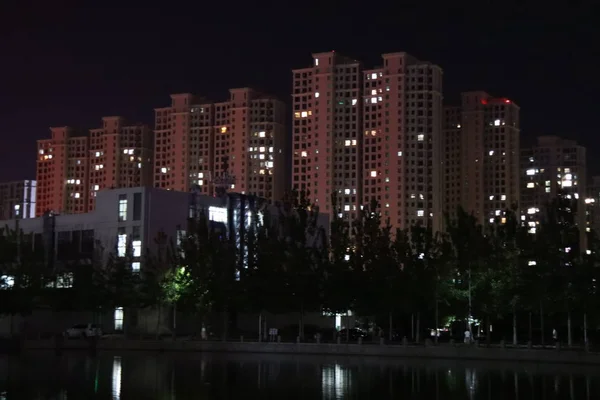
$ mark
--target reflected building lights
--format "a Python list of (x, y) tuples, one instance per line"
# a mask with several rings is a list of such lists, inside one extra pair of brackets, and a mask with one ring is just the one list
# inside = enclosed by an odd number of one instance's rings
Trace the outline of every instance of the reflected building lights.
[(345, 368), (338, 364), (333, 365), (322, 366), (322, 399), (343, 399), (348, 392), (349, 394), (350, 384), (350, 370)]
[(112, 400), (120, 400), (121, 394), (121, 390), (122, 368), (122, 362), (121, 357), (115, 356), (113, 360), (112, 377)]

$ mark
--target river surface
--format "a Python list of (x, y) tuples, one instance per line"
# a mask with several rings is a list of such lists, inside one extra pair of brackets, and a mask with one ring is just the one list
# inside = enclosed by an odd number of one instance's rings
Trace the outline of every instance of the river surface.
[(600, 366), (590, 366), (480, 362), (459, 362), (444, 360), (374, 358), (244, 354), (221, 354), (141, 353), (131, 352), (116, 354), (103, 353), (93, 358), (83, 353), (66, 353), (61, 356), (42, 352), (18, 357), (0, 357), (0, 400), (46, 399), (100, 399), (129, 400), (158, 399), (162, 400), (189, 399), (403, 399), (503, 399), (543, 400), (572, 399), (600, 400)]

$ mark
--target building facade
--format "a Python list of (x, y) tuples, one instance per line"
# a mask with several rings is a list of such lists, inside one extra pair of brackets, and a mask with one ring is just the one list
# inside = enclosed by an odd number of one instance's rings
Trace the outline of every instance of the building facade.
[(153, 147), (153, 133), (148, 127), (140, 124), (128, 125), (122, 117), (103, 117), (101, 128), (89, 130), (89, 134), (79, 132), (69, 127), (61, 127), (51, 128), (51, 139), (38, 140), (37, 170), (38, 196), (36, 204), (36, 216), (41, 216), (50, 211), (61, 214), (72, 213), (86, 213), (94, 209), (97, 192), (103, 189), (148, 186), (152, 185)]
[(535, 233), (537, 226), (542, 218), (545, 206), (558, 196), (564, 196), (577, 202), (577, 220), (580, 227), (586, 226), (585, 203), (587, 193), (586, 149), (582, 146), (578, 145), (575, 141), (563, 139), (557, 136), (542, 136), (537, 138), (537, 144), (529, 148), (524, 148), (521, 153), (521, 212), (522, 218), (528, 225), (531, 233)]
[(520, 134), (519, 107), (510, 99), (493, 97), (482, 91), (462, 93), (461, 107), (444, 107), (444, 130), (442, 144), (443, 181), (441, 193), (444, 206), (444, 213), (453, 216), (459, 206), (477, 218), (480, 223), (502, 221), (505, 210), (518, 208), (520, 203), (519, 194), (520, 160)]
[(364, 69), (360, 62), (332, 52), (314, 54), (311, 67), (293, 70), (293, 144), (292, 184), (294, 189), (308, 193), (310, 198), (326, 214), (339, 213), (350, 222), (357, 217), (361, 207), (376, 201), (381, 209), (383, 217), (395, 227), (406, 228), (415, 223), (440, 228), (442, 218), (440, 198), (438, 191), (441, 177), (440, 162), (442, 117), (442, 71), (440, 67), (417, 59), (405, 53), (383, 54), (382, 66), (374, 69)]
[(35, 212), (37, 185), (35, 180), (22, 180), (20, 181), (13, 181), (0, 183), (0, 220), (35, 218)]
[(286, 184), (286, 151), (285, 110), (283, 102), (248, 88), (230, 89), (229, 101), (214, 103), (186, 93), (171, 95), (171, 106), (155, 109), (155, 152), (154, 185), (158, 188), (188, 192), (195, 188), (205, 195), (214, 195), (219, 187), (226, 183), (231, 191), (265, 198), (271, 201), (282, 200), (285, 191), (289, 189)]

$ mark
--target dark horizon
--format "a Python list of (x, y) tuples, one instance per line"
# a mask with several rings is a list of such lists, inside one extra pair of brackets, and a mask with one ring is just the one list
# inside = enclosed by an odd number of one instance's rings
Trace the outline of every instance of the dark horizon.
[(226, 99), (229, 88), (250, 86), (273, 94), (290, 104), (291, 69), (311, 65), (311, 53), (333, 50), (362, 61), (367, 66), (379, 66), (381, 53), (405, 51), (420, 59), (440, 65), (444, 71), (444, 95), (446, 104), (457, 103), (461, 91), (484, 90), (494, 96), (510, 98), (521, 107), (522, 145), (530, 144), (538, 135), (554, 134), (577, 141), (588, 148), (589, 175), (600, 171), (599, 164), (590, 155), (600, 140), (586, 132), (595, 129), (595, 95), (600, 87), (600, 58), (593, 50), (600, 31), (590, 6), (545, 7), (540, 9), (511, 2), (482, 4), (457, 9), (428, 5), (393, 7), (393, 1), (383, 5), (347, 1), (343, 7), (326, 6), (289, 8), (285, 4), (266, 7), (231, 4), (220, 7), (213, 5), (144, 9), (109, 7), (86, 9), (66, 0), (51, 4), (35, 1), (26, 5), (1, 5), (0, 51), (5, 61), (0, 80), (0, 181), (35, 178), (35, 141), (49, 137), (49, 127), (66, 125), (87, 129), (98, 127), (102, 116), (120, 115), (132, 122), (143, 122), (153, 126), (153, 108), (169, 105), (171, 93), (189, 92), (217, 100)]

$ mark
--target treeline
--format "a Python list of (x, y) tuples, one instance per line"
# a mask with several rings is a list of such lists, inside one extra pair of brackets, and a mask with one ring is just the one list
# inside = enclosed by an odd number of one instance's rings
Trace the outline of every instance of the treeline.
[[(461, 210), (446, 221), (446, 229), (439, 233), (418, 224), (405, 230), (392, 229), (375, 203), (365, 207), (352, 223), (335, 216), (328, 228), (319, 225), (318, 210), (301, 195), (260, 218), (253, 218), (241, 246), (225, 234), (223, 228), (209, 222), (204, 214), (190, 222), (187, 231), (176, 242), (164, 236), (156, 238), (156, 252), (146, 254), (141, 273), (131, 270), (131, 250), (124, 258), (96, 256), (86, 265), (74, 265), (51, 271), (44, 270), (38, 254), (29, 252), (18, 255), (17, 233), (7, 230), (0, 241), (0, 276), (4, 277), (0, 314), (27, 313), (41, 305), (62, 309), (109, 310), (118, 307), (155, 307), (159, 310), (170, 307), (196, 314), (201, 324), (214, 311), (224, 315), (223, 335), (227, 335), (227, 315), (234, 312), (297, 313), (299, 321), (299, 336), (304, 336), (302, 317), (310, 312), (353, 313), (376, 322), (390, 339), (396, 330), (407, 336), (414, 330), (414, 340), (421, 341), (425, 329), (449, 325), (453, 320), (462, 332), (479, 324), (490, 340), (491, 325), (510, 327), (505, 339), (515, 342), (529, 340), (550, 342), (552, 329), (558, 324), (566, 329), (566, 342), (587, 341), (588, 331), (598, 326), (599, 243), (594, 232), (581, 232), (575, 221), (576, 203), (561, 197), (546, 207), (534, 234), (513, 210), (504, 210), (493, 224), (480, 225), (474, 217)], [(66, 277), (75, 281), (71, 288), (56, 288), (56, 282)], [(13, 279), (9, 289), (5, 277)]]

